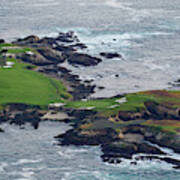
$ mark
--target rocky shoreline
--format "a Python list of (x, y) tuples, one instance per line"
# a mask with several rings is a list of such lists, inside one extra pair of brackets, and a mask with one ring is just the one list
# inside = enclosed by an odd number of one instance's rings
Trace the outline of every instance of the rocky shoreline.
[[(59, 141), (60, 145), (100, 145), (103, 153), (101, 157), (104, 162), (113, 163), (121, 163), (121, 158), (125, 158), (132, 159), (133, 155), (138, 154), (146, 154), (150, 156), (139, 156), (140, 159), (158, 159), (169, 163), (175, 165), (175, 168), (180, 168), (180, 160), (176, 160), (168, 157), (160, 157), (157, 155), (167, 155), (158, 148), (147, 143), (147, 141), (165, 147), (173, 149), (175, 153), (180, 153), (180, 130), (179, 125), (175, 133), (168, 132), (156, 127), (150, 126), (146, 123), (159, 123), (172, 121), (176, 123), (180, 122), (180, 105), (178, 99), (180, 95), (166, 93), (166, 91), (158, 91), (154, 94), (158, 97), (168, 97), (168, 105), (166, 101), (162, 103), (162, 99), (158, 102), (151, 97), (152, 101), (148, 99), (137, 103), (142, 104), (143, 109), (138, 107), (135, 111), (129, 110), (116, 110), (119, 106), (127, 101), (118, 101), (126, 97), (121, 95), (113, 98), (117, 98), (108, 109), (93, 109), (97, 107), (66, 107), (66, 104), (54, 104), (46, 109), (42, 109), (38, 106), (31, 106), (23, 104), (13, 103), (6, 105), (0, 112), (0, 123), (7, 122), (18, 125), (24, 129), (24, 124), (29, 123), (37, 130), (40, 122), (46, 120), (57, 120), (71, 123), (73, 128), (65, 133), (54, 137)], [(23, 39), (19, 39), (11, 44), (15, 47), (25, 47), (33, 50), (16, 54), (8, 53), (8, 48), (4, 48), (1, 52), (3, 58), (15, 58), (31, 65), (35, 65), (35, 69), (29, 66), (31, 70), (45, 74), (46, 76), (55, 78), (63, 82), (71, 96), (72, 94), (71, 102), (82, 101), (86, 102), (90, 94), (94, 93), (95, 86), (92, 81), (86, 81), (82, 82), (79, 77), (63, 66), (63, 63), (67, 63), (73, 66), (94, 66), (98, 64), (102, 61), (100, 58), (81, 53), (77, 50), (86, 48), (86, 45), (80, 42), (77, 36), (73, 32), (61, 33), (55, 38), (46, 37), (41, 39), (36, 36), (29, 36)], [(120, 54), (116, 53), (108, 53), (104, 52), (99, 54), (109, 59), (114, 58), (122, 58)], [(94, 104), (105, 101), (110, 99), (93, 99)], [(111, 115), (106, 115), (106, 111), (110, 111)], [(0, 40), (1, 44), (6, 42), (4, 40)], [(148, 98), (143, 93), (143, 97)], [(0, 133), (4, 131), (0, 129)]]

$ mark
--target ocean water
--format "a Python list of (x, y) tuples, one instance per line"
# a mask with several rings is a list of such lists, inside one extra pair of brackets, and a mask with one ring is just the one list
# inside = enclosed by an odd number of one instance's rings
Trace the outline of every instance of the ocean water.
[[(97, 97), (107, 97), (126, 92), (132, 92), (150, 89), (155, 89), (172, 88), (169, 82), (173, 82), (180, 77), (180, 0), (175, 0), (171, 1), (167, 0), (106, 0), (0, 0), (0, 38), (4, 38), (9, 41), (32, 34), (43, 36), (55, 36), (60, 31), (65, 31), (73, 30), (79, 36), (80, 40), (88, 45), (88, 49), (84, 52), (98, 56), (100, 52), (119, 52), (124, 58), (111, 60), (105, 59), (98, 66), (85, 68), (81, 67), (77, 68), (69, 66), (75, 74), (80, 74), (82, 79), (93, 79), (98, 86), (104, 86), (105, 90), (98, 91), (92, 96)], [(72, 146), (66, 147), (56, 146), (53, 136), (63, 132), (69, 128), (67, 125), (53, 122), (45, 122), (40, 125), (40, 129), (37, 132), (30, 127), (21, 130), (17, 127), (4, 124), (5, 134), (0, 134), (0, 180), (60, 180), (148, 180), (152, 179), (157, 180), (180, 180), (180, 175), (179, 171), (173, 169), (172, 166), (166, 163), (157, 161), (140, 161), (137, 166), (131, 165), (129, 161), (125, 160), (123, 164), (117, 165), (109, 165), (102, 162), (99, 156), (101, 152), (99, 147), (76, 147)], [(115, 77), (118, 73), (119, 77)]]
[[(64, 147), (58, 146), (53, 136), (64, 132), (70, 128), (67, 124), (56, 122), (42, 122), (39, 129), (35, 130), (26, 124), (25, 129), (19, 129), (19, 127), (6, 124), (2, 125), (6, 132), (4, 134), (0, 134), (1, 143), (0, 144), (0, 180), (153, 180), (180, 180), (180, 175), (179, 170), (172, 169), (172, 165), (157, 160), (149, 161), (138, 161), (136, 165), (131, 165), (129, 160), (124, 160), (122, 164), (114, 165), (103, 163), (100, 158), (101, 152), (99, 147), (90, 147), (86, 146), (80, 147), (70, 146)], [(180, 160), (180, 156), (167, 149), (161, 149), (172, 157)]]

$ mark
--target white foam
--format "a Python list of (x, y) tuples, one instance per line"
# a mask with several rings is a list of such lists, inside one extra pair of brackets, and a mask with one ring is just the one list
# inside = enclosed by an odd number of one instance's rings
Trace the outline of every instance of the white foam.
[(8, 166), (9, 165), (5, 162), (1, 162), (0, 165), (0, 172), (4, 172), (4, 168)]
[(129, 10), (129, 11), (133, 9), (128, 6), (132, 4), (128, 3), (126, 3), (122, 2), (124, 3), (117, 1), (119, 0), (106, 0), (105, 3), (105, 5), (115, 8), (119, 8), (123, 10)]
[(25, 164), (34, 163), (38, 163), (42, 161), (41, 159), (34, 160), (28, 159), (21, 159), (15, 163), (12, 163), (12, 165), (18, 165)]

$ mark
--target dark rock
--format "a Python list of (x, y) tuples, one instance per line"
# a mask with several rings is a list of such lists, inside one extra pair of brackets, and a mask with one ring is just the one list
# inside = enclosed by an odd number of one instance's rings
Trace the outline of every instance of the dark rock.
[(88, 47), (84, 44), (82, 43), (78, 43), (76, 44), (68, 46), (76, 49), (78, 48), (79, 49), (86, 49)]
[(0, 54), (4, 54), (8, 52), (8, 50), (6, 49), (2, 49), (0, 52)]
[(24, 45), (36, 43), (41, 39), (37, 36), (33, 35), (26, 37), (22, 39), (18, 39), (17, 41), (13, 42), (13, 43), (21, 45)]
[(0, 44), (6, 43), (5, 42), (5, 40), (4, 39), (0, 39)]
[(174, 108), (160, 104), (157, 103), (153, 101), (148, 101), (144, 103), (144, 104), (149, 112), (151, 113), (151, 117), (155, 119), (180, 119), (180, 117), (179, 110), (176, 108)]
[(143, 112), (137, 112), (123, 111), (119, 111), (118, 116), (120, 120), (126, 121), (138, 119), (146, 119), (147, 117), (145, 116), (147, 116), (146, 112), (142, 111)]
[(79, 41), (77, 37), (74, 33), (73, 31), (68, 31), (70, 32), (64, 33), (60, 32), (57, 38), (55, 39), (61, 42), (68, 43), (79, 42)]
[(93, 116), (97, 113), (96, 112), (89, 110), (82, 110), (71, 109), (67, 110), (67, 112), (68, 116), (73, 117), (74, 117), (78, 120), (80, 121), (88, 117), (89, 116)]
[(135, 161), (131, 162), (131, 165), (137, 165), (137, 162), (133, 162)]
[(152, 142), (152, 143), (157, 144), (163, 147), (166, 147), (172, 149), (177, 153), (180, 153), (180, 136), (176, 134), (165, 132), (164, 132), (161, 130), (157, 128), (150, 127), (146, 127), (148, 128), (145, 128), (145, 130), (144, 134), (145, 140)]
[(56, 48), (56, 50), (64, 53), (65, 54), (72, 53), (70, 52), (74, 52), (77, 50), (75, 48), (71, 46), (59, 45), (57, 46), (56, 46), (55, 50)]
[(180, 165), (180, 161), (179, 160), (168, 157), (153, 156), (140, 156), (135, 158), (137, 159), (135, 160), (153, 160), (153, 159), (167, 162), (168, 163), (173, 165), (177, 165), (172, 168), (179, 169)]
[(21, 113), (15, 115), (15, 118), (10, 121), (10, 124), (15, 124), (21, 126), (25, 124), (26, 123), (31, 123), (31, 124), (35, 129), (39, 129), (38, 128), (40, 120), (40, 113), (39, 115), (38, 111), (25, 111)]
[(99, 86), (98, 89), (101, 90), (105, 89), (105, 87), (101, 86)]
[(22, 60), (22, 61), (30, 63), (36, 65), (40, 66), (44, 66), (54, 64), (54, 62), (48, 60), (40, 54), (38, 53), (31, 53), (33, 54), (26, 53), (22, 53), (24, 54), (19, 54), (18, 53), (17, 58)]
[(86, 80), (83, 82), (88, 84), (93, 82), (95, 80), (92, 79), (90, 80)]
[(102, 152), (104, 153), (101, 157), (104, 159), (119, 158), (124, 158), (131, 159), (133, 155), (138, 153), (153, 154), (165, 154), (162, 151), (155, 147), (149, 145), (145, 143), (138, 144), (126, 142), (124, 141), (116, 141), (114, 142), (102, 145)]
[(62, 54), (63, 53), (61, 53), (58, 51), (52, 49), (48, 47), (44, 47), (46, 48), (42, 48), (38, 49), (38, 52), (45, 58), (49, 61), (51, 61), (55, 63), (62, 63), (66, 60), (65, 59)]
[(52, 45), (57, 45), (56, 40), (55, 38), (45, 37), (41, 39), (38, 41), (38, 43), (43, 44), (47, 46), (47, 45), (54, 46)]
[(176, 169), (180, 169), (180, 166), (175, 166), (172, 168)]
[(79, 53), (71, 53), (67, 55), (67, 59), (70, 64), (75, 65), (89, 66), (93, 66), (99, 64), (102, 60), (98, 58), (90, 56), (90, 55)]
[(0, 128), (0, 133), (3, 133), (4, 131), (4, 130)]
[(115, 53), (101, 52), (100, 55), (108, 59), (118, 58), (122, 58), (122, 56), (120, 54), (116, 53)]
[(116, 158), (124, 158), (131, 159), (133, 154), (136, 152), (137, 152), (137, 146), (135, 144), (119, 141), (115, 142), (114, 142), (107, 144), (102, 145), (102, 152), (105, 154), (101, 157), (105, 158), (103, 157), (113, 158), (111, 157)]
[(97, 145), (104, 144), (112, 142), (116, 137), (117, 139), (117, 134), (113, 129), (107, 128), (106, 129), (88, 130), (81, 130), (75, 129), (67, 131), (66, 133), (55, 137), (60, 139), (62, 145), (73, 145), (71, 144), (78, 145)]

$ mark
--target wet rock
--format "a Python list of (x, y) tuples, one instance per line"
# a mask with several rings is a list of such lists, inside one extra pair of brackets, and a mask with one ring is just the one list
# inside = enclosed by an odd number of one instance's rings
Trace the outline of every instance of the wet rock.
[(56, 49), (58, 51), (63, 52), (61, 53), (66, 54), (71, 53), (76, 51), (76, 49), (75, 48), (71, 46), (60, 45), (56, 46), (55, 50)]
[(18, 39), (18, 40), (12, 43), (16, 44), (21, 45), (24, 45), (36, 43), (41, 39), (37, 36), (33, 35), (26, 37), (22, 39)]
[(58, 136), (56, 136), (57, 139), (58, 137), (62, 145), (73, 145), (71, 144), (78, 145), (97, 145), (104, 144), (112, 142), (116, 137), (117, 139), (117, 134), (114, 130), (110, 128), (105, 128), (107, 129), (88, 130), (81, 130), (75, 129), (67, 131), (66, 133)]
[(135, 144), (137, 143), (132, 143), (124, 141), (116, 141), (111, 143), (102, 145), (102, 149), (103, 155), (101, 156), (102, 158), (108, 160), (106, 159), (119, 158), (124, 158), (131, 159), (133, 155), (138, 153), (153, 154), (165, 154), (162, 151), (155, 147), (149, 145), (145, 143)]
[(101, 52), (100, 54), (101, 56), (106, 58), (109, 59), (118, 58), (122, 58), (122, 56), (120, 54), (116, 53), (115, 53)]
[(124, 158), (131, 159), (132, 155), (136, 152), (137, 152), (137, 146), (134, 144), (126, 142), (120, 141), (115, 141), (117, 142), (108, 143), (110, 144), (105, 144), (101, 146), (102, 148), (102, 152), (105, 154), (101, 157), (103, 158), (105, 157), (112, 158), (122, 158), (122, 157)]
[(38, 129), (39, 124), (40, 120), (40, 113), (39, 115), (38, 111), (32, 110), (34, 111), (28, 111), (22, 112), (18, 114), (16, 114), (14, 118), (10, 121), (10, 124), (15, 124), (21, 126), (25, 124), (25, 123), (29, 123), (35, 128), (33, 129)]
[(64, 33), (60, 32), (57, 38), (55, 39), (61, 42), (68, 43), (79, 42), (79, 41), (77, 37), (74, 33), (73, 31), (68, 31), (70, 32)]
[(47, 46), (47, 45), (54, 46), (52, 45), (57, 45), (56, 39), (55, 38), (45, 37), (41, 39), (38, 41), (38, 43), (43, 44)]
[(148, 160), (152, 161), (153, 160), (157, 160), (164, 161), (170, 164), (174, 165), (176, 165), (172, 168), (179, 169), (180, 165), (180, 161), (179, 160), (168, 157), (153, 156), (148, 155), (146, 156), (140, 156), (136, 157), (136, 160)]
[(98, 89), (101, 90), (105, 89), (105, 87), (101, 86), (99, 86)]
[(68, 54), (67, 55), (67, 59), (70, 64), (75, 65), (90, 66), (94, 66), (100, 63), (102, 60), (98, 58), (90, 56), (90, 55), (79, 53), (70, 53)]
[(149, 141), (155, 144), (157, 144), (163, 147), (166, 147), (174, 150), (175, 152), (180, 153), (180, 136), (177, 134), (170, 133), (161, 131), (160, 129), (151, 127), (146, 127), (148, 128), (145, 128), (144, 136), (145, 140)]
[(77, 43), (73, 45), (68, 46), (76, 49), (86, 49), (87, 47), (85, 44), (81, 43)]
[(132, 163), (131, 161), (131, 165), (137, 165), (137, 162), (133, 161)]
[(6, 43), (5, 42), (5, 40), (4, 39), (0, 39), (0, 44)]

